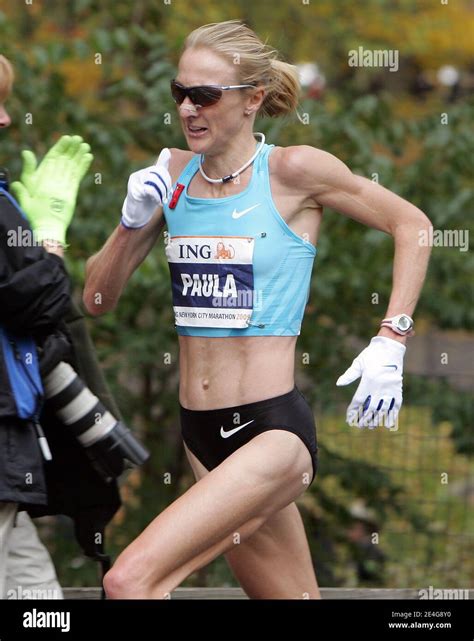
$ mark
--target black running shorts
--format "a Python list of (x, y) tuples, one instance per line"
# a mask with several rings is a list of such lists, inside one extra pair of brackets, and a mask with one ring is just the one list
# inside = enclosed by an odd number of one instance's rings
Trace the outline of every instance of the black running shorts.
[[(310, 485), (316, 475), (318, 464), (318, 451), (315, 422), (311, 407), (296, 385), (291, 391), (279, 396), (237, 406), (207, 410), (189, 410), (180, 405), (181, 428), (183, 440), (188, 448), (209, 471), (215, 468), (234, 452), (259, 434), (272, 429), (280, 429), (294, 433), (303, 441), (310, 453), (313, 464), (313, 474)], [(235, 422), (236, 416), (240, 422)]]

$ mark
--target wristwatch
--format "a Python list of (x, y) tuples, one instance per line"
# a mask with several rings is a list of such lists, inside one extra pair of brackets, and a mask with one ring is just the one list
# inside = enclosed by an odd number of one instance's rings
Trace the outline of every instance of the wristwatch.
[(387, 327), (391, 329), (398, 334), (403, 335), (408, 335), (414, 327), (414, 323), (412, 318), (406, 314), (400, 314), (389, 318), (386, 318), (381, 321), (381, 326)]

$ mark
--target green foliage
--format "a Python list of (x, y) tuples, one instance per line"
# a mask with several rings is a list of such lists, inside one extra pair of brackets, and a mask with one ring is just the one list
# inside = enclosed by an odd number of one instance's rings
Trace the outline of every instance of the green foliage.
[(472, 420), (474, 413), (474, 399), (471, 392), (458, 390), (454, 392), (448, 381), (442, 378), (438, 379), (423, 378), (411, 376), (406, 379), (405, 402), (412, 406), (419, 405), (428, 406), (431, 410), (433, 423), (437, 425), (443, 422), (451, 424), (451, 435), (455, 447), (458, 453), (470, 456), (474, 455), (474, 424)]

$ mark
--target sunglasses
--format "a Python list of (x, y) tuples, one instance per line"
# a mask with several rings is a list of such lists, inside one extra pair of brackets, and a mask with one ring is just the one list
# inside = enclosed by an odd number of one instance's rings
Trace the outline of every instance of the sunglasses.
[(255, 85), (248, 84), (224, 86), (218, 85), (209, 85), (186, 87), (182, 85), (174, 79), (170, 82), (172, 96), (175, 102), (180, 106), (187, 96), (194, 105), (204, 107), (210, 106), (216, 104), (221, 98), (224, 91), (233, 89), (254, 88)]

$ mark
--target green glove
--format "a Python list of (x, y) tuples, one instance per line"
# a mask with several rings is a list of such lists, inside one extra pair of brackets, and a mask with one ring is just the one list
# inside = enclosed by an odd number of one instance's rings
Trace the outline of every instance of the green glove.
[(26, 150), (22, 152), (23, 166), (21, 181), (12, 183), (11, 187), (30, 223), (38, 241), (49, 239), (65, 244), (66, 231), (73, 217), (79, 185), (90, 166), (93, 158), (88, 144), (79, 136), (69, 136), (65, 135), (50, 149), (38, 167), (34, 152)]

